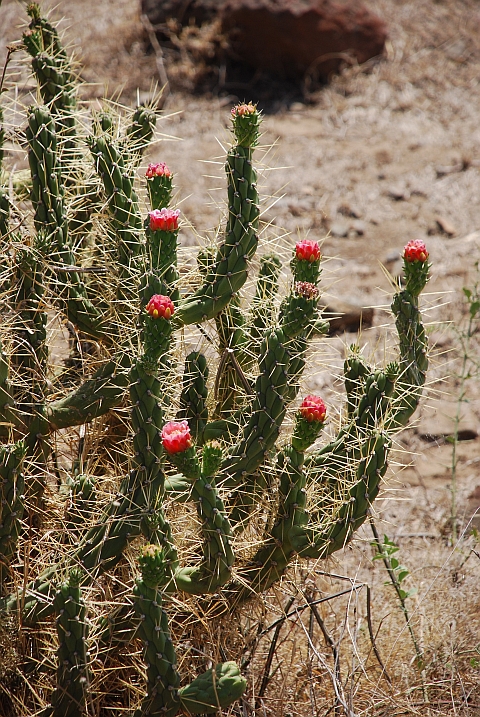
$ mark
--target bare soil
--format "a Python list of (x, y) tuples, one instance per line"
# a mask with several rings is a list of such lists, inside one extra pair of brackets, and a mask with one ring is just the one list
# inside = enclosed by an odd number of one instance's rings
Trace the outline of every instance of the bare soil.
[[(352, 590), (348, 596), (321, 605), (321, 615), (339, 650), (346, 706), (335, 707), (335, 714), (404, 715), (480, 715), (480, 549), (476, 530), (480, 530), (480, 485), (479, 462), (480, 386), (473, 361), (461, 412), (465, 440), (457, 445), (456, 487), (457, 539), (452, 541), (452, 443), (448, 441), (458, 404), (462, 358), (458, 332), (464, 332), (468, 316), (461, 289), (479, 280), (475, 265), (480, 258), (480, 9), (477, 0), (373, 0), (368, 4), (387, 21), (390, 33), (385, 58), (360, 67), (348, 67), (324, 88), (288, 88), (275, 102), (269, 101), (259, 156), (262, 165), (263, 220), (275, 234), (321, 240), (326, 260), (324, 274), (327, 294), (355, 304), (377, 307), (373, 327), (362, 331), (360, 342), (367, 354), (380, 358), (391, 349), (380, 340), (392, 289), (382, 264), (395, 274), (402, 245), (412, 238), (425, 239), (432, 261), (432, 280), (424, 300), (431, 339), (431, 369), (425, 402), (415, 424), (400, 436), (382, 497), (376, 504), (376, 525), (400, 546), (401, 561), (411, 570), (406, 585), (418, 592), (407, 600), (415, 633), (425, 657), (423, 671), (416, 666), (414, 649), (397, 600), (380, 562), (372, 563), (371, 532), (363, 527), (353, 545), (327, 563), (298, 568), (304, 590), (318, 597), (341, 591), (350, 581), (317, 573), (325, 570), (371, 586), (373, 626), (380, 654), (394, 686), (388, 684), (372, 652), (366, 625), (365, 587)], [(228, 87), (205, 96), (181, 90), (194, 71), (194, 54), (188, 43), (175, 61), (164, 63), (174, 91), (165, 95), (159, 140), (148, 159), (167, 162), (174, 172), (180, 208), (192, 225), (183, 234), (184, 245), (194, 244), (199, 236), (213, 236), (223, 210), (222, 148), (228, 141), (229, 106), (239, 99), (257, 99), (254, 88), (236, 94)], [(64, 18), (65, 37), (75, 49), (88, 85), (84, 94), (94, 103), (105, 91), (129, 106), (152, 95), (152, 84), (159, 81), (155, 55), (149, 48), (136, 3), (129, 0), (58, 0), (51, 15)], [(287, 621), (272, 665), (276, 672), (258, 714), (325, 715), (332, 713), (333, 657), (317, 624), (312, 627), (301, 611)], [(326, 340), (322, 365), (313, 366), (313, 386), (335, 403), (340, 384), (335, 378), (346, 347), (356, 336), (348, 334)], [(0, 55), (19, 34), (18, 23), (25, 16), (16, 0), (3, 0), (0, 10)], [(250, 673), (250, 704), (255, 702), (252, 685), (262, 677), (267, 642)], [(294, 585), (286, 580), (267, 607), (277, 614)], [(17, 70), (21, 95), (33, 85), (15, 55), (10, 70)], [(432, 430), (448, 416), (450, 429), (433, 438)], [(472, 356), (478, 355), (478, 336), (472, 337)]]

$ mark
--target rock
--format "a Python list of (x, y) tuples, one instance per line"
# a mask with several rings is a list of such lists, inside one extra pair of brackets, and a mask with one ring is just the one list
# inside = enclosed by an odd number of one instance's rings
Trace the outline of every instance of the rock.
[(191, 24), (201, 25), (214, 19), (218, 14), (225, 0), (141, 0), (141, 8), (142, 14), (146, 15), (156, 31), (156, 26), (166, 24), (168, 20), (173, 18), (180, 24), (184, 26)]
[(458, 232), (454, 225), (447, 219), (443, 217), (436, 217), (435, 220), (437, 225), (441, 232), (448, 236), (455, 236)]
[(366, 228), (366, 224), (364, 221), (360, 220), (355, 220), (351, 222), (350, 227), (356, 234), (362, 236), (365, 234)]
[(333, 237), (345, 237), (349, 234), (350, 225), (342, 222), (336, 221), (331, 224), (330, 231)]
[(408, 191), (405, 187), (397, 186), (393, 186), (388, 189), (387, 194), (390, 198), (396, 200), (394, 201), (399, 201), (408, 199), (410, 195)]
[(361, 214), (359, 210), (355, 207), (350, 206), (348, 203), (342, 203), (338, 208), (337, 212), (343, 216), (352, 218), (357, 219), (361, 219)]
[(346, 332), (356, 332), (361, 328), (367, 328), (372, 326), (374, 315), (374, 309), (371, 307), (364, 307), (349, 302), (338, 300), (332, 300), (328, 305), (322, 309), (322, 317), (330, 322), (330, 327), (329, 334), (330, 336)]
[(228, 33), (231, 49), (238, 59), (253, 67), (296, 79), (301, 78), (308, 72), (325, 77), (339, 69), (346, 53), (360, 63), (382, 54), (387, 36), (386, 24), (360, 2), (341, 4), (332, 0), (226, 0), (221, 9), (222, 30)]
[[(453, 435), (455, 427), (455, 420), (457, 412), (457, 402), (450, 402), (443, 400), (439, 400), (424, 408), (419, 422), (416, 428), (416, 432), (423, 440), (430, 441), (441, 440)], [(468, 405), (462, 405), (460, 413), (460, 419), (458, 427), (458, 441), (475, 439), (478, 435), (478, 419)]]

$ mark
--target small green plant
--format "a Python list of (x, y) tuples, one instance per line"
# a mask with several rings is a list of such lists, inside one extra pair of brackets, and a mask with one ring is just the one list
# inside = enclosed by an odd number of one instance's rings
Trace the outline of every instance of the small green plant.
[[(409, 612), (406, 601), (417, 592), (417, 588), (412, 588), (408, 591), (403, 584), (410, 573), (408, 569), (400, 563), (398, 557), (394, 557), (399, 551), (399, 547), (385, 535), (382, 542), (381, 540), (372, 518), (370, 521), (374, 539), (371, 543), (372, 547), (377, 551), (371, 560), (382, 560), (384, 564), (392, 584), (396, 592), (415, 650), (417, 663), (420, 668), (423, 666), (423, 653), (420, 647), (412, 626)], [(390, 584), (387, 581), (385, 585)]]

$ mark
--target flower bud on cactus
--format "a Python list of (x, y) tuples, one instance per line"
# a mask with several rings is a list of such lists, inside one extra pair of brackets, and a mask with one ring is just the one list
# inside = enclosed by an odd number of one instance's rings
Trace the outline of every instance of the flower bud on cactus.
[(147, 168), (146, 175), (147, 179), (151, 179), (157, 176), (164, 176), (170, 179), (171, 175), (170, 168), (164, 163), (160, 163), (154, 164), (150, 163)]
[(151, 298), (146, 307), (146, 311), (152, 318), (157, 319), (161, 317), (169, 320), (173, 315), (175, 310), (173, 302), (169, 297), (157, 294), (154, 294)]
[(404, 247), (404, 251), (403, 256), (405, 260), (410, 263), (415, 262), (425, 262), (428, 258), (429, 254), (423, 241), (421, 240), (412, 240)]
[(180, 212), (179, 210), (173, 210), (166, 208), (155, 209), (149, 213), (149, 226), (152, 231), (167, 231), (172, 232), (178, 230), (178, 219)]
[(424, 288), (428, 280), (429, 266), (428, 260), (429, 254), (423, 241), (421, 240), (412, 240), (405, 245), (403, 255), (404, 265), (405, 288), (412, 296), (417, 297)]
[(220, 467), (223, 457), (223, 452), (219, 443), (215, 441), (203, 446), (202, 459), (202, 474), (209, 477), (214, 476)]
[(295, 248), (296, 256), (296, 260), (307, 261), (311, 263), (316, 262), (320, 260), (321, 256), (320, 248), (317, 242), (310, 240), (304, 240), (297, 243)]
[(250, 104), (240, 104), (232, 108), (231, 112), (232, 116), (233, 130), (239, 146), (246, 147), (253, 147), (257, 144), (258, 138), (258, 130), (261, 119), (261, 115), (257, 110), (256, 105)]
[(313, 395), (308, 395), (303, 399), (296, 416), (294, 431), (292, 437), (292, 445), (295, 450), (303, 452), (314, 442), (319, 435), (323, 427), (326, 417), (326, 407), (324, 401), (320, 397)]
[(162, 429), (162, 444), (167, 453), (171, 455), (184, 452), (193, 445), (188, 422), (185, 420), (179, 422), (175, 421), (168, 422)]
[(154, 588), (164, 583), (165, 578), (165, 565), (164, 556), (161, 548), (152, 544), (142, 546), (138, 559), (142, 575), (143, 582), (149, 587)]
[(299, 408), (299, 412), (303, 418), (309, 422), (324, 422), (326, 417), (326, 407), (324, 402), (320, 397), (312, 395), (308, 395), (302, 402)]
[(151, 205), (153, 210), (158, 210), (167, 207), (170, 202), (172, 193), (173, 181), (172, 173), (165, 163), (149, 164), (146, 172), (147, 186)]
[(314, 299), (318, 297), (319, 293), (318, 289), (313, 283), (304, 281), (300, 281), (295, 283), (295, 290), (297, 294), (307, 299)]

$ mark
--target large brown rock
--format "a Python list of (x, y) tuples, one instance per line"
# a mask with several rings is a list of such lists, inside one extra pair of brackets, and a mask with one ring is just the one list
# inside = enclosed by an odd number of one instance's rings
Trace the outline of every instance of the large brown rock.
[(180, 25), (187, 26), (192, 23), (200, 25), (210, 21), (217, 17), (220, 10), (226, 0), (141, 0), (141, 6), (142, 14), (146, 15), (154, 27), (160, 25), (164, 25), (171, 19), (175, 19)]
[(362, 63), (383, 52), (387, 33), (385, 23), (362, 4), (354, 0), (348, 3), (342, 3), (331, 0), (227, 0), (221, 5), (222, 29), (229, 33), (231, 48), (240, 60), (255, 67), (288, 77), (304, 76), (307, 72), (325, 76), (338, 69), (342, 62), (350, 57), (355, 61)]

